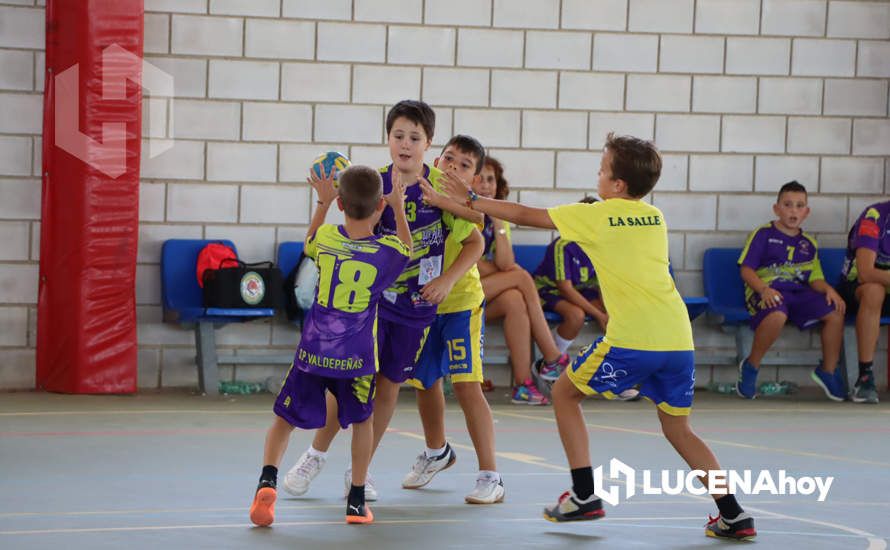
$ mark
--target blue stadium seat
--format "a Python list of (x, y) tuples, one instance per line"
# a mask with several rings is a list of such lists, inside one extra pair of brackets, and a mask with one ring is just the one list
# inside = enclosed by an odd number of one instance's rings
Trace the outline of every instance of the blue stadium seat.
[(749, 322), (750, 316), (744, 303), (744, 284), (741, 278), (737, 261), (741, 253), (741, 248), (712, 248), (705, 251), (703, 261), (703, 283), (706, 296), (709, 301), (709, 308), (715, 314), (722, 317), (723, 325), (739, 325)]
[(220, 242), (236, 250), (234, 244), (227, 240), (172, 239), (164, 242), (161, 254), (161, 276), (163, 315), (165, 322), (195, 325), (196, 352), (196, 365), (198, 369), (198, 384), (201, 391), (208, 394), (218, 394), (218, 361), (215, 346), (214, 326), (248, 321), (253, 319), (273, 317), (276, 310), (269, 308), (204, 308), (203, 303), (203, 294), (196, 277), (196, 265), (199, 252), (209, 243)]
[(304, 242), (300, 241), (287, 241), (279, 243), (277, 255), (277, 263), (285, 279), (296, 266), (303, 252)]

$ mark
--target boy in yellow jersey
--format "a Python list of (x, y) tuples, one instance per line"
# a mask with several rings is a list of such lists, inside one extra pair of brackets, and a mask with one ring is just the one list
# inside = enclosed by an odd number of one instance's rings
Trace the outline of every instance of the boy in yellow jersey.
[[(585, 396), (599, 393), (609, 399), (640, 383), (640, 393), (655, 403), (665, 437), (692, 469), (706, 472), (721, 469), (716, 458), (707, 445), (692, 431), (689, 421), (694, 391), (694, 349), (688, 313), (669, 273), (667, 228), (661, 210), (640, 200), (652, 190), (661, 173), (661, 157), (652, 143), (632, 137), (608, 135), (599, 172), (598, 193), (602, 201), (594, 204), (572, 204), (543, 209), (483, 198), (451, 184), (448, 191), (455, 199), (463, 195), (475, 210), (516, 224), (558, 230), (563, 238), (577, 242), (590, 258), (596, 268), (605, 305), (610, 317), (605, 336), (584, 349), (553, 385), (553, 406), (562, 442), (570, 465), (573, 485), (554, 506), (544, 509), (545, 518), (552, 521), (594, 520), (605, 516), (601, 500), (595, 496), (587, 430), (580, 405)], [(756, 535), (753, 518), (742, 510), (733, 494), (714, 495), (720, 514), (707, 522), (706, 535), (748, 540)]]
[[(482, 369), (484, 313), (484, 296), (478, 270), (475, 263), (452, 288), (447, 298), (440, 304), (410, 384), (417, 388), (417, 401), (427, 446), (418, 456), (414, 465), (402, 482), (403, 489), (416, 489), (427, 485), (438, 472), (453, 465), (457, 457), (445, 437), (445, 405), (442, 384), (443, 376), (450, 375), (454, 391), (465, 417), (465, 422), (477, 455), (479, 471), (474, 489), (464, 499), (472, 504), (490, 504), (500, 502), (504, 499), (504, 485), (496, 469), (494, 424), (491, 411), (482, 391), (483, 374)], [(479, 177), (485, 157), (485, 149), (476, 139), (465, 135), (457, 135), (450, 139), (436, 163), (448, 179), (456, 178), (467, 183)], [(424, 182), (424, 197), (427, 203), (458, 215), (472, 217), (479, 214), (463, 212), (467, 207), (440, 194)], [(447, 269), (462, 250), (461, 243), (449, 237), (446, 241), (444, 262)], [(479, 246), (478, 257), (483, 252)]]

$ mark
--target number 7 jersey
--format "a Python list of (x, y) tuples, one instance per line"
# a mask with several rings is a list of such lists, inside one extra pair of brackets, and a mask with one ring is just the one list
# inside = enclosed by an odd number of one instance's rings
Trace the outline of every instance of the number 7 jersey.
[(378, 304), (384, 290), (392, 284), (401, 273), (410, 258), (408, 248), (396, 237), (376, 235), (361, 239), (350, 239), (342, 226), (326, 224), (321, 226), (306, 243), (305, 254), (315, 260), (319, 270), (319, 277), (315, 300), (304, 321), (301, 340), (296, 352), (294, 366), (305, 372), (333, 378), (355, 378), (375, 373), (377, 369), (377, 340), (376, 336)]

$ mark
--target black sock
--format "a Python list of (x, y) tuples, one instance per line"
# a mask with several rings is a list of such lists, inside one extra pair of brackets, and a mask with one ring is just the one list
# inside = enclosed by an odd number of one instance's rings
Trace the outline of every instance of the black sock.
[(743, 510), (737, 501), (734, 495), (730, 494), (716, 500), (716, 504), (719, 510), (721, 516), (725, 519), (732, 520), (736, 518), (739, 514), (743, 513)]
[(860, 360), (859, 365), (859, 380), (864, 380), (866, 377), (870, 378), (872, 374), (873, 361), (864, 362)]
[(277, 485), (277, 474), (278, 470), (276, 466), (270, 465), (265, 465), (263, 467), (259, 482), (260, 486), (263, 486), (275, 488)]
[(581, 500), (587, 500), (594, 492), (594, 486), (592, 468), (591, 466), (581, 468), (573, 469), (572, 468), (571, 473), (573, 485), (572, 489), (575, 495)]
[(365, 485), (358, 486), (352, 484), (347, 498), (348, 505), (359, 506), (365, 504)]

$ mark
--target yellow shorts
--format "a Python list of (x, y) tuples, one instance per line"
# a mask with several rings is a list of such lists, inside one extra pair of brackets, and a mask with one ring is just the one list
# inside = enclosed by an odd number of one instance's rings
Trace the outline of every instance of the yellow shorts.
[(484, 303), (475, 309), (437, 315), (431, 326), (412, 379), (407, 382), (418, 389), (428, 389), (440, 378), (450, 374), (452, 383), (469, 382), (481, 383), (483, 378), (484, 308)]

